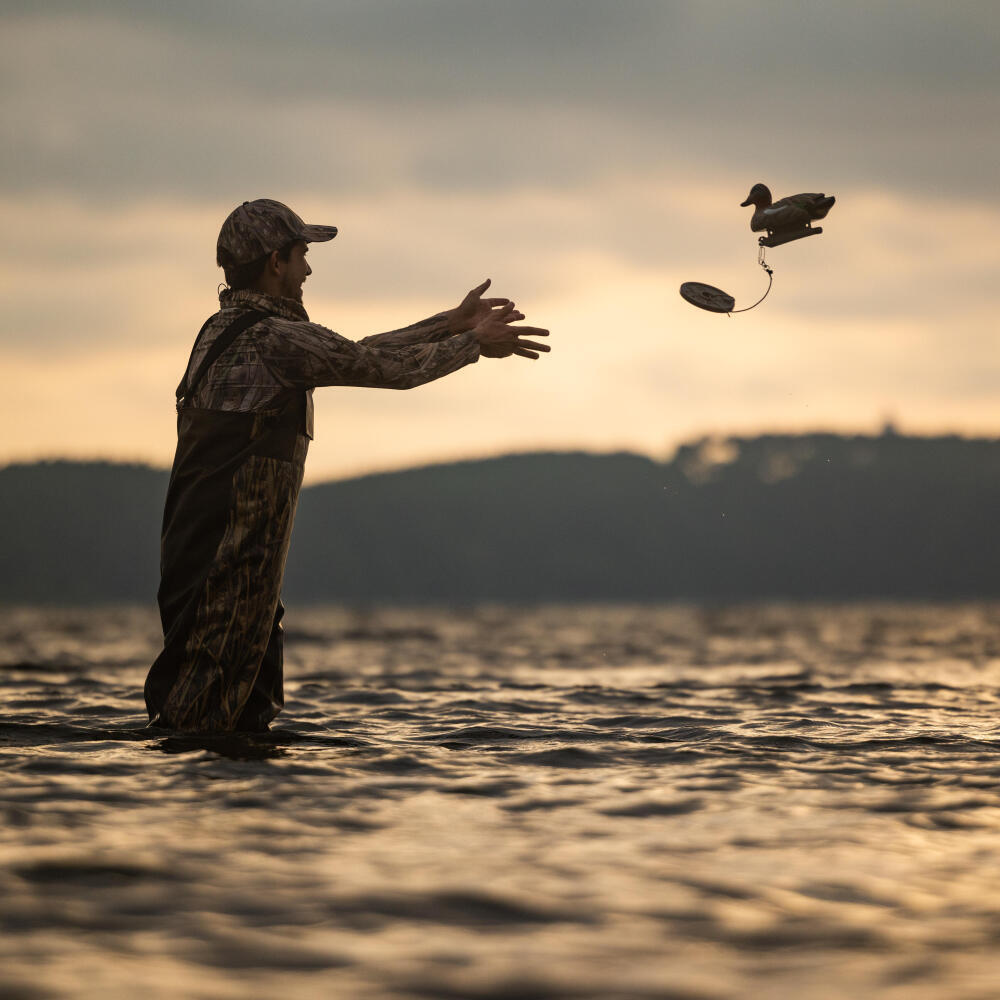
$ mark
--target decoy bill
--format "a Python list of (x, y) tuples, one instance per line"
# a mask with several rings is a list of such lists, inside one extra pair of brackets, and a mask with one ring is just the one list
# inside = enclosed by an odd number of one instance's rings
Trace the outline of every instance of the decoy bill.
[(753, 185), (746, 199), (741, 203), (741, 207), (754, 206), (754, 212), (751, 218), (751, 231), (767, 233), (758, 239), (758, 263), (768, 275), (768, 285), (763, 295), (753, 305), (736, 310), (735, 299), (717, 287), (699, 282), (684, 282), (680, 287), (680, 295), (691, 304), (708, 311), (726, 313), (749, 311), (759, 305), (770, 292), (773, 280), (773, 271), (765, 261), (765, 249), (774, 247), (809, 236), (819, 235), (823, 231), (821, 227), (813, 227), (812, 222), (825, 217), (836, 199), (823, 193), (802, 193), (786, 197), (774, 203), (768, 187), (760, 182)]

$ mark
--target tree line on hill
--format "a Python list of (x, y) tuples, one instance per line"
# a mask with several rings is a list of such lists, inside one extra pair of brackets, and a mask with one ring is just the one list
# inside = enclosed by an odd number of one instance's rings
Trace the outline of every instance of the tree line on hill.
[[(425, 467), (315, 485), (303, 490), (286, 574), (285, 595), (296, 602), (477, 604), (481, 602), (596, 601), (708, 601), (971, 598), (1000, 596), (1000, 439), (901, 436), (890, 430), (878, 436), (770, 435), (692, 441), (664, 463), (633, 454), (533, 453)], [(0, 468), (0, 603), (88, 603), (154, 600), (157, 585), (158, 535), (168, 473), (144, 466), (58, 461)]]

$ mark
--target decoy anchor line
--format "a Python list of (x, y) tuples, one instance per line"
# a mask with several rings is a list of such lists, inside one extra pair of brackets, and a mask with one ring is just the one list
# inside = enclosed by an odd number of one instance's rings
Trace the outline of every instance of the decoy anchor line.
[(768, 285), (764, 294), (753, 305), (737, 310), (731, 310), (731, 313), (748, 311), (754, 308), (762, 302), (766, 298), (770, 291), (773, 283), (773, 269), (766, 263), (766, 248), (760, 244), (758, 252), (758, 264), (764, 269), (768, 276)]
[(735, 299), (727, 293), (717, 287), (698, 282), (684, 282), (680, 288), (680, 294), (689, 303), (706, 310), (730, 315), (747, 311), (756, 307), (766, 298), (771, 289), (773, 281), (773, 270), (766, 262), (766, 248), (760, 244), (758, 251), (758, 263), (768, 274), (768, 285), (763, 295), (753, 305), (735, 310)]

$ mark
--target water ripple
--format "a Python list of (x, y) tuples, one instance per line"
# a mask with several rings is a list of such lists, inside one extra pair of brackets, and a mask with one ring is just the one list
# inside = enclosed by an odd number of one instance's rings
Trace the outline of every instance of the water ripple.
[(158, 644), (156, 616), (147, 609), (10, 609), (0, 612), (0, 756), (4, 777), (0, 800), (0, 997), (288, 997), (675, 1000), (775, 997), (953, 1000), (992, 997), (1000, 901), (996, 830), (1000, 829), (1000, 608), (994, 605), (773, 607), (484, 608), (465, 612), (320, 609), (288, 614), (286, 709), (269, 734), (204, 736), (146, 728), (141, 695), (143, 676)]

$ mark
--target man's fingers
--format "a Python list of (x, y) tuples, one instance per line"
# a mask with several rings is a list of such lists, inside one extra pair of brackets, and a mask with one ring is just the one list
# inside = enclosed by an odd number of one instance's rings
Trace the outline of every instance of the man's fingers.
[(549, 331), (546, 329), (530, 327), (516, 327), (511, 331), (518, 336), (543, 337), (549, 336)]
[(551, 351), (551, 347), (546, 344), (540, 344), (526, 340), (519, 339), (515, 341), (516, 348), (529, 348), (546, 353)]
[(524, 348), (514, 348), (513, 354), (518, 356), (536, 360), (540, 356), (536, 353)]
[(506, 298), (488, 298), (483, 300), (483, 303), (493, 308), (506, 305), (513, 305), (512, 301)]
[(469, 294), (478, 297), (482, 295), (489, 287), (491, 283), (491, 279), (487, 278), (483, 283), (472, 290)]

